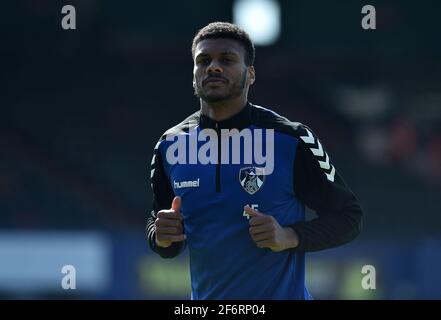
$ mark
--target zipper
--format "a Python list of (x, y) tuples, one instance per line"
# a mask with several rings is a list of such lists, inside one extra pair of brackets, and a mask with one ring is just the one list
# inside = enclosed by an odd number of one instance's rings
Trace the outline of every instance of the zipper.
[(221, 156), (221, 138), (219, 126), (217, 122), (216, 123), (216, 129), (218, 140), (218, 160), (216, 166), (216, 192), (220, 192), (221, 191), (220, 178), (220, 174)]

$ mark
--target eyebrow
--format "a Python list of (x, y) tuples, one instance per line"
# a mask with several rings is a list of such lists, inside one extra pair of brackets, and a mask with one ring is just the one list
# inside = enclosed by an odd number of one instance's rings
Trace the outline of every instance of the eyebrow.
[[(232, 51), (225, 51), (220, 53), (221, 56), (226, 56), (231, 55), (238, 56), (238, 54), (236, 52)], [(199, 53), (201, 54), (197, 54), (196, 59), (200, 57), (206, 57), (211, 55), (207, 53)]]

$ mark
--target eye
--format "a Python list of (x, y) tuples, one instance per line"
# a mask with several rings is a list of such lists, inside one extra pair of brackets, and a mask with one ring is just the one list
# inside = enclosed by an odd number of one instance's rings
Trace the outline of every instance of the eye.
[(222, 60), (223, 62), (228, 63), (232, 63), (233, 61), (233, 59), (229, 57), (224, 57)]
[(202, 58), (198, 60), (198, 64), (206, 65), (207, 64), (210, 62), (210, 59), (206, 58)]

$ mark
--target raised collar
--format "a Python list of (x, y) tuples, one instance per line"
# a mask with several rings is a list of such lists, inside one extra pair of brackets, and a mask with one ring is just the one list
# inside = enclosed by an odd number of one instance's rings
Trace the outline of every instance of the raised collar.
[(226, 119), (221, 121), (217, 121), (212, 119), (205, 115), (201, 114), (199, 120), (199, 125), (201, 129), (209, 128), (216, 129), (230, 129), (237, 128), (239, 131), (249, 126), (252, 122), (252, 104), (249, 102), (247, 102), (246, 106), (238, 113)]

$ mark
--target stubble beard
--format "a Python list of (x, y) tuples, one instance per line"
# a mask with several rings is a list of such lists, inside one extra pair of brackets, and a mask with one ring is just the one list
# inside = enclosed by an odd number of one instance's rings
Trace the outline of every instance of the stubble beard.
[(204, 94), (204, 89), (200, 86), (198, 84), (194, 85), (194, 94), (199, 98), (208, 103), (219, 102), (232, 99), (240, 96), (242, 93), (245, 87), (246, 79), (246, 72), (244, 72), (242, 77), (240, 81), (234, 84), (229, 91), (225, 94), (217, 95), (219, 94)]

